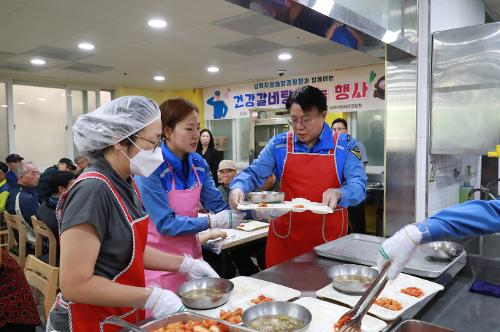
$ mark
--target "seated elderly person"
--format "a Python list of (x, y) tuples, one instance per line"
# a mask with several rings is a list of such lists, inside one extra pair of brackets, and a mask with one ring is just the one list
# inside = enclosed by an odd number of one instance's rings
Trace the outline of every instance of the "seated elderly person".
[(29, 244), (34, 245), (35, 241), (34, 233), (31, 221), (31, 216), (36, 215), (39, 206), (37, 186), (39, 181), (40, 174), (38, 168), (33, 163), (22, 161), (15, 171), (17, 178), (17, 184), (11, 187), (7, 201), (6, 210), (11, 214), (18, 214), (26, 229), (26, 237)]
[(228, 202), (228, 198), (229, 186), (234, 177), (237, 175), (237, 170), (235, 164), (232, 160), (223, 160), (219, 163), (218, 170), (218, 176), (220, 184), (217, 188), (221, 193), (223, 201), (227, 203)]
[(9, 195), (9, 190), (10, 186), (7, 182), (6, 174), (9, 170), (8, 166), (4, 163), (0, 161), (0, 215), (1, 213), (2, 215), (5, 210), (6, 202)]
[(79, 173), (89, 166), (90, 163), (86, 156), (81, 155), (76, 158), (75, 157), (75, 161), (77, 168), (76, 172)]

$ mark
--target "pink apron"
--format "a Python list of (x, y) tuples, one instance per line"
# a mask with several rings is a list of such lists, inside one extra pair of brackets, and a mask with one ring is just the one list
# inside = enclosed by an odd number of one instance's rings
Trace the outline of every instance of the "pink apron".
[[(148, 226), (148, 236), (147, 245), (165, 252), (178, 255), (191, 255), (194, 259), (202, 258), (201, 246), (197, 234), (191, 234), (171, 236), (163, 235), (158, 232), (154, 223), (150, 220)], [(201, 189), (201, 183), (193, 164), (192, 167), (197, 179), (198, 185), (192, 188), (183, 190), (176, 190), (173, 169), (167, 162), (172, 178), (172, 188), (168, 195), (169, 207), (179, 216), (197, 217), (200, 199)], [(187, 280), (187, 276), (174, 272), (145, 270), (146, 285), (151, 287), (155, 285), (175, 292), (180, 284)]]

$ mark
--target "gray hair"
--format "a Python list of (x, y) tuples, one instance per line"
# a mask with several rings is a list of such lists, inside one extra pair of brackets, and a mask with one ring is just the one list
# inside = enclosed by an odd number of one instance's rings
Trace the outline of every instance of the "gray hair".
[(17, 178), (19, 178), (27, 173), (28, 173), (28, 167), (26, 166), (30, 165), (34, 167), (35, 167), (34, 163), (29, 161), (26, 162), (22, 161), (21, 161), (17, 167), (14, 170), (15, 173)]

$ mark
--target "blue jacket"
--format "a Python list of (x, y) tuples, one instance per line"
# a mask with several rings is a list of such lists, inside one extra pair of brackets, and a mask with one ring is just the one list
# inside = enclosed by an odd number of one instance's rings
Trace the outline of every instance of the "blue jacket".
[[(338, 205), (344, 207), (357, 205), (365, 199), (367, 178), (358, 152), (356, 140), (348, 134), (340, 134), (338, 142), (338, 147), (335, 153), (337, 164), (337, 169), (340, 177), (342, 198)], [(287, 133), (283, 133), (277, 135), (271, 139), (253, 163), (239, 174), (231, 183), (231, 188), (240, 188), (246, 193), (251, 192), (262, 187), (267, 177), (274, 173), (279, 181), (282, 173), (287, 150)], [(330, 127), (324, 122), (322, 131), (317, 141), (311, 149), (294, 137), (294, 152), (309, 153), (328, 154), (334, 147), (332, 136), (333, 133)]]
[(472, 236), (476, 236), (500, 232), (500, 199), (487, 201), (477, 200), (470, 201), (451, 207), (442, 210), (423, 222), (415, 224), (423, 234), (421, 243), (425, 243), (440, 240), (455, 239)]
[(15, 173), (15, 172), (10, 169), (9, 169), (5, 175), (7, 180), (8, 184), (12, 186), (16, 184), (17, 182), (17, 177)]
[[(216, 187), (208, 165), (201, 155), (194, 153), (188, 154), (187, 159), (188, 165), (183, 166), (183, 162), (165, 145), (161, 145), (164, 160), (167, 161), (160, 165), (150, 177), (136, 176), (135, 179), (140, 192), (144, 208), (149, 214), (159, 233), (172, 236), (177, 235), (198, 233), (208, 228), (208, 217), (194, 218), (177, 215), (169, 206), (168, 197), (168, 193), (172, 188), (172, 174), (168, 167), (167, 162), (172, 166), (176, 189), (179, 190), (191, 188), (197, 184), (197, 179), (191, 165), (194, 165), (202, 186), (200, 200), (205, 209), (216, 213), (229, 208), (228, 204), (223, 201), (220, 192)], [(184, 172), (188, 173), (187, 177), (184, 176)]]
[(36, 215), (37, 211), (39, 207), (38, 198), (38, 192), (36, 188), (31, 188), (23, 186), (16, 184), (10, 188), (9, 196), (6, 205), (6, 209), (9, 213), (14, 214), (16, 213), (15, 204), (17, 194), (20, 192), (19, 202), (21, 213), (25, 221), (31, 224), (31, 216)]

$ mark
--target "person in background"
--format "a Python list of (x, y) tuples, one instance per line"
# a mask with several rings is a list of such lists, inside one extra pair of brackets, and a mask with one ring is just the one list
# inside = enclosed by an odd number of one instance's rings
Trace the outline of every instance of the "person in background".
[[(10, 186), (7, 182), (6, 175), (9, 169), (7, 165), (7, 164), (4, 163), (0, 161), (0, 213), (1, 215), (5, 211), (7, 199), (8, 199)], [(0, 216), (0, 220), (2, 220), (2, 216)]]
[(14, 258), (10, 256), (8, 252), (0, 247), (0, 332), (35, 332), (37, 326), (41, 325), (41, 323), (33, 297), (30, 286), (27, 281), (24, 272)]
[(216, 188), (221, 192), (222, 200), (227, 203), (228, 202), (228, 198), (229, 186), (231, 182), (237, 174), (236, 164), (231, 160), (222, 160), (219, 164), (217, 172), (220, 178), (220, 185)]
[[(348, 207), (350, 231), (354, 233), (366, 234), (365, 200), (364, 199), (362, 202), (355, 206)], [(340, 118), (336, 118), (332, 123), (331, 127), (334, 132), (344, 133), (348, 134), (347, 123), (346, 119)], [(361, 141), (357, 141), (357, 145), (352, 152), (356, 155), (361, 157), (361, 160), (365, 168), (368, 161), (366, 150)]]
[(202, 129), (200, 133), (200, 138), (197, 147), (196, 152), (202, 156), (206, 161), (209, 166), (211, 174), (216, 185), (217, 186), (219, 182), (218, 181), (217, 172), (219, 164), (221, 160), (219, 151), (215, 149), (214, 139), (212, 133), (207, 129)]
[(77, 179), (71, 189), (63, 194), (56, 210), (60, 228), (60, 292), (50, 313), (47, 330), (82, 332), (116, 331), (121, 328), (106, 324), (103, 320), (111, 316), (119, 316), (131, 323), (137, 323), (145, 318), (144, 309), (151, 311), (153, 317), (158, 318), (182, 309), (182, 302), (173, 292), (154, 286), (145, 288), (144, 269), (175, 271), (188, 274), (190, 278), (199, 278), (205, 274), (205, 265), (198, 260), (162, 252), (146, 245), (149, 216), (142, 206), (142, 202), (131, 175), (150, 176), (163, 161), (159, 146), (161, 142), (161, 125), (159, 108), (155, 102), (145, 97), (137, 96), (123, 96), (105, 104), (94, 111), (79, 116), (73, 127), (75, 145), (81, 153), (92, 159), (93, 163)]
[(58, 223), (55, 211), (60, 198), (64, 192), (65, 192), (70, 188), (74, 181), (76, 176), (73, 172), (65, 171), (57, 171), (56, 173), (52, 174), (48, 180), (50, 195), (40, 206), (37, 211), (36, 217), (44, 222), (53, 232), (57, 240), (59, 240), (59, 234)]
[(81, 155), (75, 159), (75, 162), (77, 166), (77, 171), (81, 172), (82, 171), (89, 166), (89, 161), (85, 156)]
[(424, 221), (408, 225), (397, 232), (390, 238), (384, 241), (380, 248), (377, 263), (380, 270), (389, 260), (392, 263), (388, 271), (388, 278), (392, 280), (396, 278), (411, 258), (418, 245), (430, 242), (442, 240), (451, 240), (500, 232), (500, 199), (487, 201), (475, 200), (466, 202), (458, 205), (443, 209), (431, 217)]
[[(165, 101), (160, 105), (162, 126), (161, 133), (164, 139), (159, 150), (161, 154), (163, 161), (151, 176), (136, 176), (136, 181), (143, 200), (143, 206), (151, 215), (151, 220), (148, 225), (148, 245), (162, 251), (199, 259), (206, 264), (206, 276), (218, 276), (202, 258), (202, 251), (198, 233), (204, 230), (218, 228), (234, 228), (242, 222), (244, 214), (230, 211), (228, 204), (222, 201), (220, 193), (215, 186), (208, 164), (199, 154), (195, 152), (200, 138), (200, 124), (197, 107), (189, 101), (183, 98), (173, 98)], [(178, 273), (171, 273), (148, 268), (146, 272), (146, 284), (150, 285), (155, 284), (167, 289), (175, 291), (182, 282), (186, 281), (186, 277)], [(215, 212), (206, 216), (198, 217), (198, 210), (200, 201), (206, 210)]]
[(7, 181), (9, 185), (13, 185), (17, 182), (17, 178), (15, 172), (15, 170), (20, 164), (24, 158), (17, 154), (11, 154), (6, 157), (5, 161), (9, 168), (8, 172), (6, 174)]
[(333, 209), (334, 213), (326, 215), (318, 215), (310, 212), (296, 213), (280, 210), (256, 211), (256, 218), (271, 219), (266, 249), (266, 263), (268, 267), (278, 264), (309, 251), (317, 245), (334, 240), (347, 234), (348, 223), (346, 207), (356, 205), (365, 199), (366, 175), (359, 156), (355, 154), (356, 140), (350, 135), (333, 132), (325, 120), (327, 113), (327, 99), (321, 90), (312, 86), (305, 86), (297, 89), (289, 97), (285, 105), (290, 114), (289, 124), (292, 130), (286, 133), (279, 134), (272, 138), (251, 165), (239, 173), (232, 182), (229, 197), (230, 206), (234, 209), (244, 200), (245, 194), (261, 187), (269, 176), (275, 175), (281, 191), (285, 192), (285, 200), (296, 198), (304, 198), (314, 202), (321, 202)]
[(39, 205), (38, 199), (39, 195), (37, 188), (40, 176), (39, 170), (33, 163), (22, 161), (18, 166), (15, 171), (18, 180), (16, 185), (12, 186), (10, 190), (6, 206), (6, 210), (11, 214), (18, 214), (26, 229), (27, 246), (33, 246), (35, 242), (34, 232), (31, 220), (31, 216), (36, 215)]
[(71, 172), (76, 170), (76, 166), (73, 163), (71, 159), (67, 158), (61, 158), (58, 163), (57, 166), (58, 170), (61, 171), (67, 171)]

